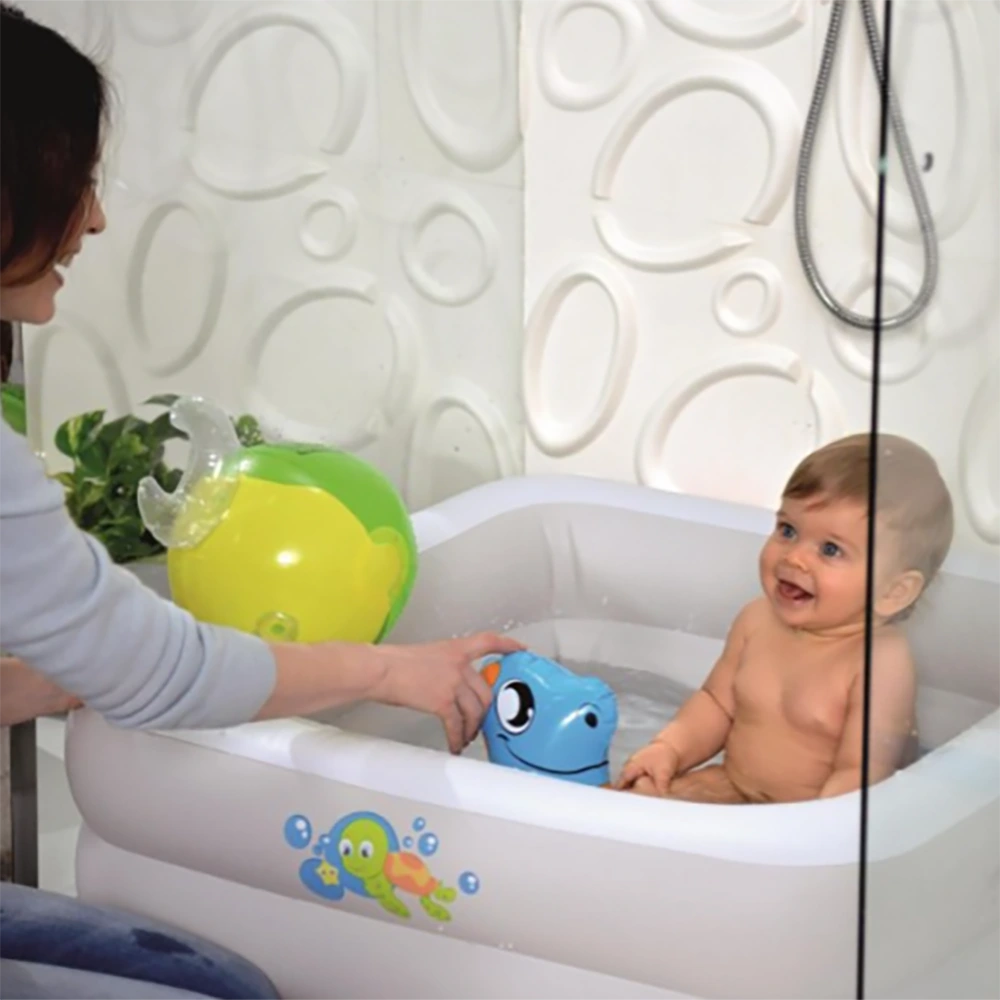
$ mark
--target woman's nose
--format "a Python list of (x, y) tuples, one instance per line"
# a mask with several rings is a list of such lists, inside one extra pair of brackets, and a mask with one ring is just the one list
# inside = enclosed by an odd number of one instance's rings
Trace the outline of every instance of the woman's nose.
[(100, 198), (95, 194), (92, 200), (86, 223), (86, 232), (96, 235), (101, 233), (105, 230), (107, 222)]

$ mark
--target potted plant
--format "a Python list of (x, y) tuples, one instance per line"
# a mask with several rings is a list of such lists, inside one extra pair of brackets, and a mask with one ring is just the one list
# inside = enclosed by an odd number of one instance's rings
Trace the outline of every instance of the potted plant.
[[(53, 475), (65, 488), (67, 509), (78, 526), (100, 540), (117, 564), (135, 564), (161, 561), (166, 550), (147, 530), (138, 511), (137, 492), (140, 480), (151, 474), (167, 491), (174, 491), (183, 472), (166, 464), (165, 454), (167, 442), (188, 437), (171, 424), (169, 410), (178, 396), (158, 395), (141, 404), (165, 409), (150, 421), (131, 414), (107, 422), (105, 410), (89, 411), (70, 418), (60, 425), (53, 436), (56, 448), (73, 463), (70, 469)], [(3, 417), (18, 433), (26, 433), (23, 386), (3, 385)], [(245, 414), (233, 421), (237, 435), (244, 446), (263, 442), (257, 419)]]

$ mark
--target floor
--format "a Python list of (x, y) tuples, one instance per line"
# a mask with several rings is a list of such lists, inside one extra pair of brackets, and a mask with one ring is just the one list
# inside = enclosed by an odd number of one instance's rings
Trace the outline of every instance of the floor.
[(77, 836), (81, 822), (81, 817), (72, 799), (64, 765), (65, 724), (61, 719), (39, 719), (36, 726), (38, 748), (39, 868), (39, 881), (42, 888), (75, 896), (74, 860)]

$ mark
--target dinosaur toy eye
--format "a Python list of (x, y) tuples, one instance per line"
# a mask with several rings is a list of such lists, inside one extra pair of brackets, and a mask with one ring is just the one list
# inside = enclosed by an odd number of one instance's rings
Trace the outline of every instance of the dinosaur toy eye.
[(374, 849), (372, 843), (368, 841), (364, 841), (360, 846), (359, 852), (362, 858), (368, 859), (372, 857), (374, 853)]
[(496, 710), (500, 723), (507, 732), (517, 735), (528, 729), (532, 722), (535, 714), (535, 701), (530, 687), (522, 681), (513, 680), (504, 684), (498, 693), (496, 701)]
[(342, 857), (349, 857), (353, 852), (353, 845), (351, 841), (345, 838), (339, 843), (339, 852)]

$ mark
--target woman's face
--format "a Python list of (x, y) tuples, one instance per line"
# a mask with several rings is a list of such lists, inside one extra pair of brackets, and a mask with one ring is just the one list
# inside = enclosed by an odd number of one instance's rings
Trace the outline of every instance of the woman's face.
[(0, 316), (3, 320), (36, 324), (48, 323), (55, 315), (55, 298), (65, 281), (59, 270), (69, 267), (76, 256), (82, 249), (84, 236), (88, 234), (98, 234), (106, 228), (106, 220), (102, 205), (95, 191), (88, 196), (88, 204), (77, 229), (67, 241), (65, 251), (55, 264), (29, 284), (0, 286)]

